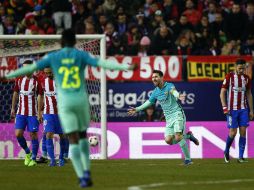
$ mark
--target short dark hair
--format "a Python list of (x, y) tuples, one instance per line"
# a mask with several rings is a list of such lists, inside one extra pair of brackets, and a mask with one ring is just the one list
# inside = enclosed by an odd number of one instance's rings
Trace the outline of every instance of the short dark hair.
[(159, 74), (160, 77), (163, 77), (163, 72), (159, 70), (153, 70), (153, 73)]
[(237, 59), (236, 64), (237, 65), (245, 65), (246, 63), (247, 62), (243, 59)]
[(33, 60), (26, 60), (22, 63), (25, 64), (33, 64)]
[(61, 43), (62, 47), (74, 47), (76, 43), (76, 36), (73, 30), (71, 29), (67, 29), (62, 32)]

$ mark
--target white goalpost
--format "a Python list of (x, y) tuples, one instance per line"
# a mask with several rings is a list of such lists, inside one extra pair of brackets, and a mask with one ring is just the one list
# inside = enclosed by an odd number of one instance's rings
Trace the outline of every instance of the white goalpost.
[[(7, 64), (13, 64), (13, 60), (16, 60), (17, 67), (20, 64), (22, 59), (33, 58), (36, 60), (40, 58), (43, 54), (60, 49), (61, 48), (60, 43), (61, 35), (0, 35), (0, 59), (6, 59)], [(91, 126), (97, 128), (96, 132), (100, 134), (93, 134), (99, 137), (99, 145), (97, 148), (96, 152), (90, 152), (95, 155), (94, 158), (107, 159), (107, 105), (106, 98), (107, 94), (106, 83), (106, 73), (104, 69), (100, 69), (100, 77), (96, 77), (91, 74), (89, 76), (86, 80), (88, 93), (93, 94), (99, 95), (100, 101), (98, 105), (91, 105)], [(76, 48), (86, 51), (90, 52), (93, 56), (98, 56), (103, 59), (107, 58), (106, 57), (106, 40), (105, 35), (76, 35), (77, 41)], [(13, 95), (9, 88), (5, 90), (9, 92), (3, 92), (6, 94)], [(84, 73), (89, 73), (90, 68), (87, 68), (87, 71)], [(6, 111), (6, 114), (10, 114), (10, 112)], [(1, 122), (3, 119), (1, 117)]]

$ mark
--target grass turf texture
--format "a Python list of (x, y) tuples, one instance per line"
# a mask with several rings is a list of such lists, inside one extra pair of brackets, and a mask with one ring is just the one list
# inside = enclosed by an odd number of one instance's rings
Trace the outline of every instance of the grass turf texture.
[[(229, 164), (225, 164), (222, 159), (205, 159), (203, 160), (194, 160), (194, 164), (186, 167), (181, 165), (181, 160), (92, 160), (92, 175), (94, 183), (94, 187), (86, 189), (122, 190), (169, 190), (167, 189), (190, 190), (194, 189), (203, 190), (230, 190), (254, 190), (254, 160), (250, 158), (249, 163), (240, 164), (233, 160)], [(49, 167), (45, 164), (40, 164), (35, 167), (25, 167), (22, 160), (0, 160), (0, 190), (72, 190), (79, 189), (75, 173), (70, 162), (63, 167)]]

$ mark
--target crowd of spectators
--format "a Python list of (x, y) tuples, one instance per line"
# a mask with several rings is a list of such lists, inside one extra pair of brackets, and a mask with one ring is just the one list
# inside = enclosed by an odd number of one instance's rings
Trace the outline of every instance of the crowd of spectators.
[(244, 55), (254, 55), (254, 0), (239, 0), (235, 1), (231, 0), (140, 0), (136, 1), (132, 0), (0, 0), (0, 34), (57, 34), (61, 33), (64, 29), (72, 27), (78, 34), (106, 34), (107, 55), (136, 55), (140, 56), (153, 55)]

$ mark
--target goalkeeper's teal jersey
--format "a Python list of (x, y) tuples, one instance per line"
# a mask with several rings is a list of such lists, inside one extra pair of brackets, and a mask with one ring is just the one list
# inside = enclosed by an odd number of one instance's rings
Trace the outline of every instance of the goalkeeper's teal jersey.
[(58, 51), (53, 52), (45, 56), (37, 62), (37, 66), (40, 70), (46, 67), (50, 67), (53, 71), (56, 83), (58, 96), (62, 100), (66, 103), (64, 104), (73, 103), (72, 101), (78, 100), (81, 95), (83, 99), (85, 92), (86, 94), (86, 89), (84, 77), (84, 70), (87, 65), (96, 66), (98, 65), (98, 59), (93, 57), (89, 53), (82, 51), (80, 51), (75, 48), (66, 47)]
[(155, 88), (152, 93), (149, 99), (150, 102), (154, 104), (155, 104), (157, 100), (158, 100), (161, 106), (165, 116), (166, 121), (168, 122), (178, 118), (178, 114), (180, 113), (180, 117), (183, 118), (183, 112), (181, 107), (176, 98), (172, 95), (171, 91), (176, 88), (175, 87), (174, 84), (165, 82), (163, 88), (161, 89), (158, 87)]

